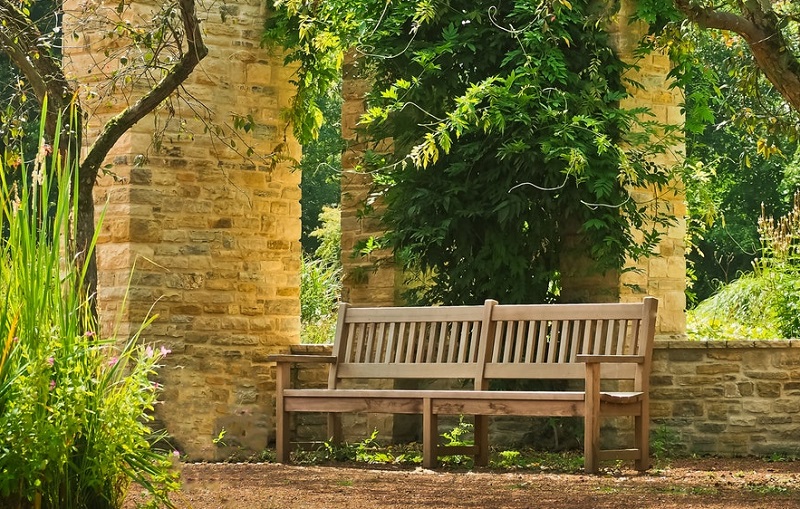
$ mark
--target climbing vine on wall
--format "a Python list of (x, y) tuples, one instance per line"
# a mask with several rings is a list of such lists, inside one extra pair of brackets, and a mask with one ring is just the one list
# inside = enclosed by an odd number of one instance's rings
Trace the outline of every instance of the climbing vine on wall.
[(301, 62), (294, 115), (299, 136), (314, 136), (314, 89), (337, 73), (343, 49), (352, 47), (360, 70), (375, 81), (362, 124), (375, 150), (366, 157), (364, 170), (373, 172), (377, 192), (383, 196), (387, 207), (380, 213), (388, 232), (383, 240), (412, 273), (426, 274), (426, 285), (417, 286), (412, 299), (423, 303), (473, 303), (489, 296), (507, 302), (540, 301), (552, 298), (557, 284), (563, 236), (577, 233), (585, 239), (588, 253), (600, 270), (621, 268), (626, 258), (646, 255), (659, 239), (659, 228), (669, 221), (668, 210), (634, 200), (630, 191), (645, 186), (667, 193), (670, 171), (651, 162), (672, 143), (672, 129), (654, 122), (646, 109), (625, 109), (619, 104), (628, 95), (623, 75), (628, 67), (615, 56), (604, 29), (613, 13), (585, 0), (492, 2), (459, 0), (399, 2), (341, 0), (315, 3), (279, 2), (282, 14), (272, 18), (266, 38), (287, 43), (289, 59)]

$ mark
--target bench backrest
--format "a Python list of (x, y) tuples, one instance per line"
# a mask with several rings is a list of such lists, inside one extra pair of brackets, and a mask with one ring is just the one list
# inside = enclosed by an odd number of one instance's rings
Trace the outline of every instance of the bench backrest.
[[(649, 371), (657, 301), (649, 296), (642, 303), (624, 304), (501, 305), (489, 299), (483, 306), (404, 307), (360, 308), (340, 304), (334, 348), (337, 360), (330, 372), (329, 387), (336, 388), (341, 379), (364, 378), (391, 379), (407, 378), (470, 379), (476, 388), (486, 388), (489, 379), (584, 379), (585, 365), (576, 361), (577, 354), (603, 355), (640, 355), (645, 357), (645, 366)], [(602, 377), (637, 380), (643, 366), (629, 363), (611, 363), (602, 365)]]
[[(489, 351), (482, 380), (499, 379), (584, 379), (585, 365), (576, 361), (577, 355), (638, 355), (644, 357), (645, 368), (651, 361), (657, 302), (656, 298), (648, 297), (640, 303), (567, 304), (557, 305), (495, 305), (487, 331)], [(631, 363), (603, 363), (601, 373), (603, 378), (635, 380), (641, 367)]]
[(482, 306), (400, 307), (362, 308), (352, 307), (344, 303), (340, 306), (333, 352), (338, 359), (330, 371), (329, 387), (335, 388), (341, 379), (356, 378), (417, 378), (474, 379), (480, 376), (483, 358), (480, 354), (480, 345), (486, 345), (486, 340), (483, 324), (488, 323), (489, 303)]

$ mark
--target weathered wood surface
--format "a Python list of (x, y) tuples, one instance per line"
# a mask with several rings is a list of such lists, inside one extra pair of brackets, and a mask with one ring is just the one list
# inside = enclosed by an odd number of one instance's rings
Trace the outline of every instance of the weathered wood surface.
[[(381, 308), (356, 308), (341, 304), (332, 356), (305, 356), (275, 355), (270, 358), (278, 364), (277, 445), (278, 462), (289, 461), (289, 414), (293, 412), (329, 412), (330, 436), (339, 437), (342, 429), (337, 417), (342, 413), (359, 412), (423, 414), (423, 462), (426, 467), (435, 466), (437, 455), (451, 454), (438, 445), (437, 415), (475, 415), (475, 446), (469, 448), (479, 465), (488, 462), (488, 416), (503, 415), (544, 416), (582, 416), (585, 420), (585, 467), (588, 473), (597, 471), (601, 459), (633, 459), (640, 470), (649, 467), (649, 416), (648, 381), (652, 352), (657, 301), (649, 297), (639, 304), (501, 305), (489, 299), (483, 306)], [(344, 389), (341, 382), (351, 379), (409, 379), (470, 380), (473, 390), (404, 390)], [(600, 419), (611, 416), (634, 416), (635, 447), (617, 451), (600, 451)], [(489, 381), (505, 379), (583, 380), (584, 390), (558, 391), (489, 391)], [(289, 387), (289, 364), (330, 363), (328, 389), (293, 389)], [(628, 381), (632, 391), (612, 392), (601, 389), (601, 380)]]

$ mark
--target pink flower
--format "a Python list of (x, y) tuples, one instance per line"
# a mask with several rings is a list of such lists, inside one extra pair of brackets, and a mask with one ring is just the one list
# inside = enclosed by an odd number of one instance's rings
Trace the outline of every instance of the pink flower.
[(49, 390), (53, 390), (55, 388), (56, 384), (57, 383), (53, 380), (51, 380), (49, 384)]
[(172, 453), (173, 457), (177, 459), (180, 457), (180, 452), (178, 450), (174, 450)]
[(154, 390), (158, 390), (163, 386), (157, 382), (152, 382), (152, 386)]
[(12, 338), (12, 342), (14, 343), (18, 343), (19, 341), (19, 337), (16, 337), (16, 336)]
[(49, 366), (53, 366), (54, 364), (54, 359), (51, 355), (50, 357), (48, 357), (46, 361)]
[(93, 337), (95, 336), (95, 332), (93, 331), (86, 331), (85, 334), (86, 337)]
[(165, 356), (172, 352), (170, 351), (172, 350), (168, 349), (162, 345), (160, 348), (160, 350), (161, 356)]
[(112, 356), (108, 361), (108, 365), (112, 367), (115, 366), (118, 361), (118, 359), (116, 356)]
[(154, 355), (154, 351), (152, 347), (152, 346), (149, 345), (146, 347), (145, 354), (147, 358), (152, 358)]

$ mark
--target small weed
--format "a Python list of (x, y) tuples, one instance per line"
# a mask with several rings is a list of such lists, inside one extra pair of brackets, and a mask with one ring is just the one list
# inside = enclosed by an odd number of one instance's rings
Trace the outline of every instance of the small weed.
[[(440, 435), (446, 440), (445, 446), (453, 447), (464, 446), (470, 446), (474, 445), (474, 440), (468, 437), (474, 432), (474, 424), (464, 421), (464, 417), (460, 415), (458, 424), (451, 430)], [(450, 456), (444, 456), (439, 458), (441, 463), (450, 466), (471, 466), (473, 460), (470, 456), (460, 455), (452, 455)]]
[(519, 451), (513, 450), (506, 450), (498, 453), (499, 459), (496, 463), (496, 466), (503, 468), (511, 468), (524, 466), (524, 463), (522, 455)]
[(354, 484), (352, 480), (340, 480), (336, 482), (336, 485), (346, 487), (353, 486), (353, 484)]
[(714, 495), (718, 493), (718, 489), (710, 486), (692, 486), (688, 487), (680, 486), (666, 486), (668, 487), (656, 488), (655, 491), (659, 493), (674, 495), (693, 495), (697, 496), (708, 495)]
[(788, 462), (797, 461), (799, 458), (795, 455), (778, 452), (774, 452), (769, 456), (765, 458), (765, 461), (770, 462)]
[(748, 483), (744, 486), (747, 490), (760, 495), (780, 495), (787, 494), (789, 490), (788, 487), (771, 484)]
[(215, 446), (220, 447), (224, 447), (227, 445), (224, 440), (225, 434), (226, 436), (227, 430), (223, 427), (219, 432), (216, 437), (212, 438), (212, 442)]
[(508, 486), (508, 489), (515, 490), (521, 490), (530, 488), (531, 484), (528, 482), (521, 482), (519, 483), (515, 483)]
[(652, 431), (650, 441), (650, 449), (653, 457), (660, 462), (668, 459), (669, 455), (674, 453), (681, 444), (679, 434), (673, 429), (663, 424)]

